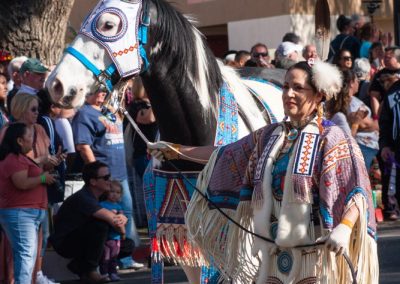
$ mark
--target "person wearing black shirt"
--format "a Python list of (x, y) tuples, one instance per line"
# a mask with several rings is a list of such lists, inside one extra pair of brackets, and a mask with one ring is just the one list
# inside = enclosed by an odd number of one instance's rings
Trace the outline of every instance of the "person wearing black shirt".
[(124, 227), (127, 222), (127, 218), (122, 214), (117, 214), (107, 209), (103, 208), (99, 205), (99, 197), (111, 189), (110, 172), (106, 164), (96, 161), (85, 165), (83, 169), (82, 176), (85, 184), (83, 188), (66, 199), (60, 208), (55, 218), (54, 227), (54, 232), (50, 237), (50, 241), (57, 253), (66, 258), (72, 259), (67, 268), (79, 276), (84, 283), (106, 283), (111, 279), (101, 276), (96, 270), (102, 255), (105, 242), (107, 238), (109, 226), (122, 233)]

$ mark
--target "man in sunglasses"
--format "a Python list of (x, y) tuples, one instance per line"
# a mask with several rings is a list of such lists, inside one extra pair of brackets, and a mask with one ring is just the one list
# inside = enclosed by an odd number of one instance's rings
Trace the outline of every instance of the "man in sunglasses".
[(257, 43), (252, 47), (250, 52), (251, 54), (251, 60), (254, 64), (255, 62), (256, 67), (273, 68), (275, 67), (270, 63), (270, 58), (267, 46), (266, 45), (261, 43)]
[[(85, 164), (95, 161), (100, 161), (108, 165), (112, 178), (121, 182), (122, 188), (122, 192), (121, 205), (125, 215), (129, 219), (126, 228), (126, 237), (134, 241), (136, 246), (139, 246), (140, 239), (138, 235), (133, 217), (133, 205), (131, 192), (129, 188), (125, 154), (122, 119), (116, 112), (106, 106), (107, 89), (102, 88), (87, 96), (85, 104), (79, 109), (72, 122), (72, 128), (74, 136), (75, 147), (78, 153), (77, 158), (81, 158)], [(133, 268), (138, 269), (145, 265), (135, 262), (130, 256), (125, 258), (120, 259), (121, 263), (120, 268), (124, 269)]]
[(107, 238), (109, 226), (113, 227), (117, 231), (122, 233), (127, 220), (123, 214), (119, 214), (104, 208), (99, 205), (99, 197), (111, 189), (110, 172), (107, 165), (99, 161), (95, 161), (85, 165), (82, 172), (82, 176), (85, 183), (83, 188), (66, 199), (60, 208), (56, 216), (54, 224), (54, 233), (51, 235), (50, 240), (56, 252), (65, 258), (72, 259), (67, 266), (69, 270), (78, 275), (84, 283), (105, 283), (110, 281), (110, 279), (99, 274), (96, 270), (102, 256), (103, 248)]

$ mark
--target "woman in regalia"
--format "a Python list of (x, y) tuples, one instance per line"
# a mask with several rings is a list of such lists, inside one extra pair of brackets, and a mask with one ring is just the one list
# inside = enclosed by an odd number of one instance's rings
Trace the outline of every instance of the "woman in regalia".
[[(189, 205), (185, 220), (192, 238), (204, 253), (220, 269), (222, 277), (244, 283), (254, 282), (259, 283), (352, 283), (352, 274), (342, 254), (348, 255), (356, 271), (356, 283), (378, 283), (379, 273), (376, 238), (376, 226), (371, 198), (371, 187), (361, 152), (355, 140), (332, 122), (324, 119), (323, 104), (339, 92), (342, 84), (341, 74), (337, 67), (323, 62), (312, 63), (298, 62), (287, 71), (284, 82), (282, 99), (287, 120), (267, 126), (232, 144), (222, 147), (192, 147), (160, 142), (148, 146), (149, 150), (155, 158), (209, 160), (196, 185), (213, 203), (213, 207), (199, 194), (194, 194)], [(216, 210), (214, 205), (223, 208), (224, 212), (242, 226), (271, 241), (251, 236)]]

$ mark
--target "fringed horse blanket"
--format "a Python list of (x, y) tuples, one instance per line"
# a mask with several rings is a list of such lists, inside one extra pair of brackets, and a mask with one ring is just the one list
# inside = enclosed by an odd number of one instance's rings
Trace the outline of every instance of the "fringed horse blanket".
[[(169, 172), (153, 169), (150, 163), (144, 176), (144, 190), (145, 194), (147, 215), (149, 223), (149, 232), (151, 239), (152, 265), (152, 283), (163, 283), (163, 276), (162, 259), (167, 259), (178, 263), (182, 265), (197, 267), (203, 266), (202, 271), (202, 283), (215, 283), (219, 276), (218, 272), (209, 266), (209, 262), (205, 262), (198, 248), (195, 248), (187, 238), (187, 231), (184, 218), (189, 202), (194, 192), (193, 187), (196, 183), (199, 172), (188, 172), (182, 171), (181, 173)], [(226, 84), (220, 91), (218, 121), (214, 145), (221, 146), (234, 142), (238, 140), (238, 107), (234, 97)]]
[(357, 272), (357, 283), (377, 283), (379, 278), (376, 238), (376, 228), (369, 181), (360, 149), (352, 137), (348, 137), (340, 128), (327, 121), (323, 121), (323, 130), (320, 134), (317, 124), (314, 119), (300, 133), (290, 149), (286, 149), (288, 131), (284, 123), (274, 124), (259, 130), (233, 144), (221, 147), (214, 152), (209, 162), (199, 177), (197, 186), (231, 217), (246, 228), (275, 241), (271, 243), (253, 237), (239, 228), (210, 206), (199, 194), (195, 193), (189, 205), (186, 217), (186, 223), (191, 237), (201, 249), (204, 255), (212, 260), (224, 279), (238, 281), (242, 283), (346, 283), (351, 283), (351, 275), (345, 260), (321, 246), (317, 247), (297, 248), (300, 246), (315, 243), (320, 236), (325, 236), (340, 223), (345, 212), (354, 205), (358, 208), (360, 214), (352, 233), (350, 243), (349, 256)]

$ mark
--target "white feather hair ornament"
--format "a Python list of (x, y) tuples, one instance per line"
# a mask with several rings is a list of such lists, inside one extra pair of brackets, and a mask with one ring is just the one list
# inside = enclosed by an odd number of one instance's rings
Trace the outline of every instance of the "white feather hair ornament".
[(317, 90), (318, 91), (324, 94), (326, 101), (330, 100), (332, 97), (336, 97), (336, 94), (341, 90), (342, 86), (342, 75), (339, 69), (335, 66), (329, 63), (318, 60), (312, 66), (312, 81)]

